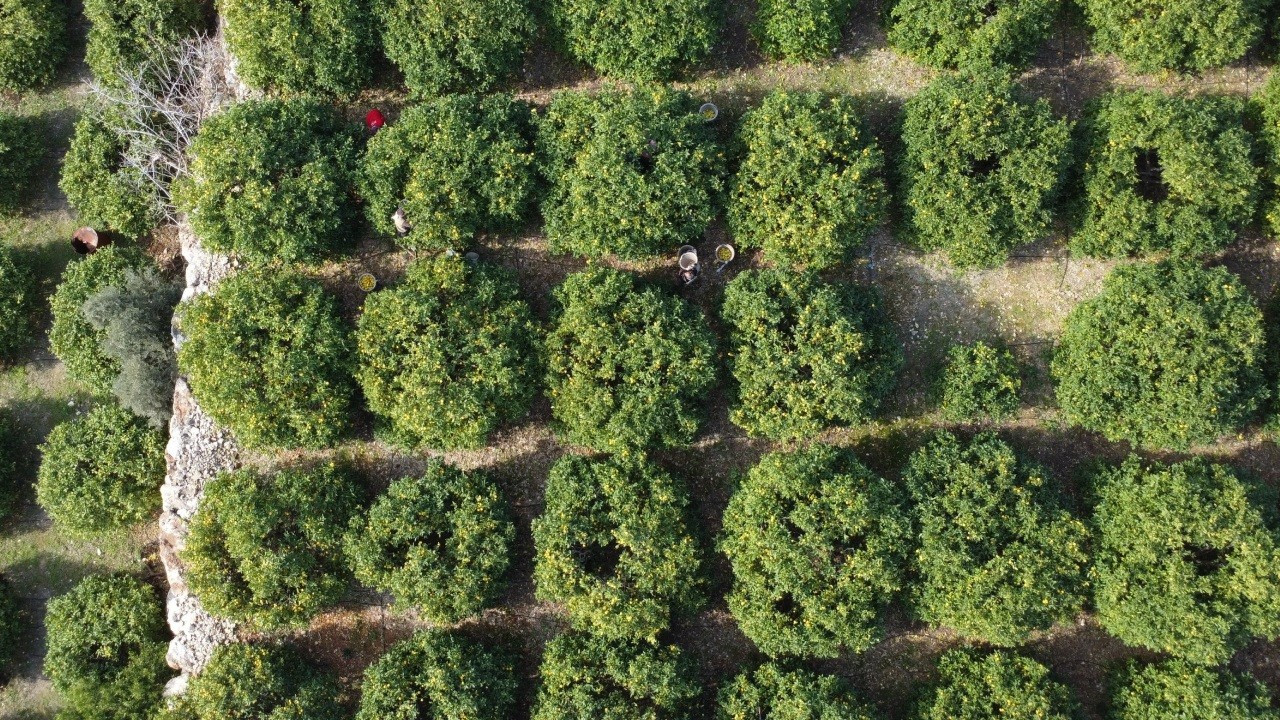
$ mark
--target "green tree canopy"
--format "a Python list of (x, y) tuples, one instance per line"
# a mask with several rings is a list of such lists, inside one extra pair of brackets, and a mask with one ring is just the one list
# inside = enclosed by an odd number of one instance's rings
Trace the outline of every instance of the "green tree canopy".
[(371, 78), (374, 55), (377, 47), (377, 31), (369, 0), (217, 0), (217, 9), (223, 19), (227, 45), (238, 61), (237, 71), (247, 84), (257, 88), (296, 93), (323, 92), (349, 96), (360, 90)]
[(162, 222), (162, 207), (158, 191), (137, 168), (127, 166), (124, 160), (128, 142), (116, 131), (118, 123), (108, 108), (92, 107), (84, 112), (76, 123), (70, 146), (63, 160), (59, 186), (75, 209), (81, 222), (101, 230), (115, 231), (130, 237), (139, 238), (148, 234)]
[(338, 702), (336, 679), (318, 671), (297, 652), (285, 646), (234, 643), (219, 647), (201, 673), (192, 677), (186, 693), (176, 698), (173, 705), (160, 715), (161, 720), (341, 720), (346, 716)]
[(426, 629), (398, 643), (366, 670), (361, 688), (361, 703), (354, 720), (504, 720), (512, 716), (517, 684), (513, 658), (456, 633)]
[(956, 422), (979, 419), (998, 421), (1007, 419), (1016, 414), (1020, 403), (1019, 394), (1022, 385), (1017, 361), (1009, 350), (978, 341), (970, 345), (953, 345), (948, 352), (948, 363), (943, 373), (941, 410), (944, 418)]
[(1101, 626), (1127, 644), (1164, 652), (1201, 664), (1221, 664), (1253, 636), (1280, 637), (1280, 555), (1276, 532), (1264, 522), (1263, 512), (1250, 497), (1252, 490), (1228, 466), (1197, 459), (1169, 466), (1144, 463), (1134, 456), (1120, 466), (1103, 472), (1097, 480), (1099, 501), (1095, 512), (1097, 581), (1095, 601)]
[(844, 649), (861, 653), (881, 637), (880, 613), (904, 586), (906, 561), (912, 542), (912, 526), (897, 488), (865, 468), (851, 453), (817, 443), (798, 451), (768, 453), (749, 471), (725, 510), (720, 547), (730, 561), (735, 581), (726, 602), (744, 634), (768, 655), (835, 657)]
[(783, 441), (809, 437), (829, 427), (850, 425), (869, 419), (895, 384), (895, 375), (902, 362), (902, 352), (876, 292), (849, 284), (829, 284), (812, 275), (770, 270), (746, 270), (727, 285), (721, 316), (728, 329), (730, 370), (738, 386), (730, 413), (731, 420), (752, 435)]
[(0, 34), (0, 91), (19, 92), (35, 89), (50, 83), (67, 53), (66, 33), (68, 16), (66, 4), (61, 0), (0, 0), (0, 26), (7, 30)]
[(640, 456), (627, 454), (599, 460), (568, 454), (554, 465), (547, 482), (544, 513), (532, 523), (537, 562), (533, 573), (539, 599), (564, 604), (574, 627), (614, 639), (651, 639), (669, 626), (673, 613), (689, 613), (701, 604), (700, 551), (689, 530), (686, 490), (669, 475)]
[(722, 21), (720, 8), (711, 0), (550, 0), (548, 10), (550, 19), (570, 54), (605, 75), (636, 81), (668, 80), (706, 57), (716, 39)]
[(1252, 677), (1203, 667), (1176, 660), (1150, 664), (1128, 663), (1111, 678), (1111, 717), (1115, 720), (1276, 720), (1280, 712), (1272, 707), (1271, 695), (1264, 686)]
[(746, 113), (738, 136), (746, 152), (732, 184), (727, 217), (732, 234), (743, 247), (762, 247), (769, 260), (780, 265), (807, 265), (818, 270), (848, 259), (878, 225), (886, 208), (888, 195), (883, 176), (884, 157), (874, 138), (862, 128), (860, 114), (848, 96), (826, 97), (820, 94), (777, 91), (767, 96), (761, 106)]
[(14, 210), (29, 193), (33, 172), (39, 164), (44, 150), (43, 136), (32, 119), (0, 111), (0, 213)]
[(1093, 31), (1092, 46), (1102, 52), (1116, 54), (1136, 71), (1149, 73), (1164, 70), (1196, 72), (1225, 65), (1242, 57), (1262, 34), (1265, 3), (1248, 0), (1214, 0), (1207, 2), (1192, 0), (1162, 0), (1156, 12), (1143, 0), (1082, 0), (1081, 7)]
[(1048, 668), (1033, 660), (1009, 652), (999, 651), (986, 654), (963, 650), (955, 650), (943, 655), (938, 664), (940, 679), (934, 686), (930, 687), (918, 703), (912, 716), (914, 720), (1002, 720), (1006, 718), (1035, 718), (1039, 720), (1071, 720), (1076, 717), (1076, 704), (1067, 687), (1051, 678)]
[(880, 715), (855, 696), (845, 683), (835, 676), (818, 674), (773, 663), (766, 663), (753, 671), (740, 674), (720, 689), (717, 720), (753, 720), (759, 718), (774, 720), (875, 720)]
[(203, 20), (203, 9), (199, 0), (84, 0), (84, 14), (90, 25), (85, 56), (89, 68), (100, 81), (110, 84), (119, 84), (119, 72), (133, 71), (146, 60), (184, 37), (192, 34), (200, 28)]
[(379, 16), (385, 53), (401, 70), (412, 94), (425, 97), (450, 92), (481, 92), (489, 89), (520, 70), (524, 55), (537, 29), (533, 3), (529, 0), (457, 0), (423, 3), (412, 0), (393, 0), (375, 4), (374, 10)]
[(0, 368), (8, 365), (20, 351), (27, 347), (32, 338), (33, 317), (37, 298), (37, 287), (29, 266), (10, 245), (0, 245)]
[(897, 0), (890, 11), (889, 43), (917, 60), (936, 68), (1000, 66), (1024, 67), (1031, 62), (1039, 48), (1049, 36), (1061, 4), (1053, 0)]
[(540, 671), (541, 683), (532, 715), (533, 720), (563, 720), (567, 718), (606, 718), (610, 720), (680, 720), (689, 716), (690, 707), (700, 690), (695, 681), (692, 665), (674, 645), (619, 642), (581, 633), (566, 633), (555, 638), (546, 645)]
[(1175, 261), (1119, 267), (1107, 279), (1100, 294), (1076, 307), (1068, 317), (1051, 366), (1057, 382), (1057, 400), (1068, 422), (1100, 432), (1112, 441), (1127, 440), (1142, 447), (1183, 449), (1235, 431), (1252, 418), (1269, 393), (1262, 374), (1265, 352), (1265, 334), (1261, 312), (1240, 280), (1223, 267), (1207, 268)]

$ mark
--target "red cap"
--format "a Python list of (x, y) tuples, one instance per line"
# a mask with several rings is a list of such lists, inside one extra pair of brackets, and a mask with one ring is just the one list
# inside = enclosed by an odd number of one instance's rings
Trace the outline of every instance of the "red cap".
[(376, 131), (382, 128), (385, 124), (385, 119), (382, 113), (378, 109), (374, 108), (369, 111), (365, 117), (365, 124), (368, 129), (372, 131)]

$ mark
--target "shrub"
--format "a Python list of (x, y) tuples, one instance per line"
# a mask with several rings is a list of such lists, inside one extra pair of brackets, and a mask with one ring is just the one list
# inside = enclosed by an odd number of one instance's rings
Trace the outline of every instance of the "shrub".
[(377, 5), (386, 54), (401, 70), (412, 93), (423, 97), (458, 91), (479, 92), (487, 90), (518, 71), (537, 28), (531, 0), (455, 0), (451, 2), (418, 3), (411, 0), (395, 0)]
[(175, 698), (172, 707), (160, 716), (165, 720), (340, 720), (345, 716), (337, 701), (336, 680), (318, 671), (296, 652), (281, 646), (262, 646), (234, 643), (217, 648), (203, 671), (191, 679), (186, 693)]
[(415, 262), (402, 285), (370, 296), (365, 303), (356, 338), (359, 355), (358, 377), (371, 410), (389, 424), (393, 436), (404, 445), (451, 449), (480, 447), (499, 424), (517, 419), (527, 411), (536, 391), (536, 379), (541, 369), (535, 323), (527, 305), (518, 297), (518, 287), (509, 274), (494, 266), (465, 263), (460, 257), (441, 256)]
[[(19, 473), (19, 462), (26, 447), (17, 423), (12, 413), (6, 408), (0, 406), (0, 522), (10, 516), (19, 505), (20, 501), (30, 486)], [(6, 613), (0, 606), (0, 670), (4, 666), (3, 649), (3, 621)], [(3, 575), (0, 575), (0, 591), (2, 591)], [(4, 673), (0, 672), (0, 680)]]
[(33, 172), (41, 160), (42, 152), (42, 135), (31, 120), (0, 111), (0, 213), (14, 210), (26, 196)]
[(1263, 201), (1262, 207), (1266, 222), (1273, 236), (1280, 235), (1280, 74), (1274, 74), (1271, 79), (1254, 99), (1255, 114), (1260, 120), (1259, 140), (1265, 156), (1262, 174), (1265, 189), (1262, 193)]
[(1199, 458), (1175, 465), (1145, 464), (1133, 456), (1119, 467), (1103, 472), (1098, 479), (1099, 499), (1095, 514), (1098, 539), (1096, 603), (1100, 625), (1127, 644), (1165, 652), (1196, 663), (1220, 664), (1252, 636), (1280, 636), (1280, 551), (1274, 531), (1265, 525), (1262, 512), (1250, 499), (1251, 488), (1241, 481), (1228, 466), (1209, 463)]
[(1162, 70), (1199, 71), (1222, 66), (1242, 57), (1261, 35), (1264, 3), (1253, 0), (1216, 0), (1210, 4), (1190, 0), (1166, 0), (1155, 13), (1141, 0), (1085, 0), (1080, 4), (1086, 19), (1094, 31), (1092, 46), (1103, 53), (1114, 53), (1138, 72), (1154, 72)]
[(855, 698), (843, 681), (836, 676), (815, 674), (802, 669), (788, 669), (784, 666), (768, 663), (751, 672), (743, 672), (722, 688), (719, 693), (718, 720), (747, 720), (751, 718), (785, 718), (812, 719), (873, 720), (880, 716), (864, 703)]
[(37, 501), (60, 526), (74, 534), (95, 533), (128, 526), (155, 516), (159, 502), (158, 490), (165, 476), (164, 437), (144, 421), (116, 405), (100, 405), (86, 414), (55, 427), (40, 448), (41, 460), (36, 487)]
[(547, 482), (544, 513), (532, 523), (537, 558), (534, 575), (538, 599), (564, 604), (574, 627), (613, 639), (651, 639), (668, 627), (672, 614), (694, 611), (702, 601), (699, 571), (701, 553), (689, 530), (686, 492), (668, 474), (635, 454), (595, 460), (568, 454), (554, 465)]
[(351, 189), (355, 172), (356, 153), (354, 136), (347, 124), (331, 110), (305, 100), (259, 100), (237, 104), (206, 121), (189, 148), (191, 174), (174, 184), (173, 193), (178, 208), (190, 214), (191, 226), (208, 249), (236, 255), (254, 262), (315, 260), (353, 243), (355, 214)]
[(569, 442), (603, 451), (688, 444), (698, 429), (700, 401), (715, 383), (715, 340), (698, 312), (678, 298), (654, 288), (641, 288), (631, 275), (605, 268), (593, 268), (572, 275), (554, 291), (559, 313), (546, 341), (548, 395), (560, 434)]
[(804, 439), (834, 425), (850, 425), (868, 419), (894, 384), (894, 376), (902, 360), (900, 348), (874, 291), (845, 284), (827, 284), (811, 275), (766, 270), (743, 272), (727, 286), (721, 316), (729, 330), (729, 366), (738, 387), (729, 418), (750, 434), (780, 440)]
[(688, 94), (659, 87), (627, 93), (610, 89), (595, 96), (570, 92), (556, 94), (540, 126), (539, 145), (544, 172), (551, 186), (542, 206), (550, 250), (584, 256), (600, 256), (610, 253), (630, 260), (670, 250), (700, 237), (716, 214), (715, 205), (723, 185), (723, 154), (697, 110), (697, 104)]
[(533, 710), (532, 720), (561, 720), (565, 718), (607, 718), (611, 720), (674, 720), (687, 717), (690, 704), (699, 693), (691, 664), (675, 645), (665, 645), (620, 643), (596, 636), (568, 632), (555, 638), (546, 644), (540, 672), (541, 684)]
[(142, 253), (133, 248), (108, 246), (81, 260), (68, 264), (63, 272), (60, 284), (50, 300), (52, 322), (49, 332), (49, 340), (52, 351), (64, 364), (70, 376), (84, 384), (97, 394), (108, 394), (115, 379), (120, 373), (120, 365), (102, 349), (107, 333), (94, 328), (82, 311), (85, 301), (102, 289), (124, 283), (128, 271), (148, 267), (151, 263)]
[(1268, 395), (1261, 369), (1265, 359), (1262, 314), (1241, 282), (1226, 269), (1165, 262), (1157, 264), (1120, 267), (1105, 282), (1101, 294), (1075, 308), (1068, 317), (1051, 368), (1058, 382), (1057, 400), (1069, 422), (1101, 433), (1112, 441), (1127, 440), (1139, 446), (1183, 449), (1234, 431), (1251, 418)]
[(1075, 703), (1068, 688), (1052, 679), (1047, 668), (1033, 660), (1007, 652), (998, 651), (983, 655), (970, 651), (956, 650), (944, 654), (938, 662), (940, 681), (928, 690), (916, 706), (913, 716), (916, 720), (996, 720), (1000, 718), (1034, 718), (1046, 720), (1070, 720), (1075, 717)]
[(894, 487), (869, 471), (849, 453), (818, 443), (798, 451), (768, 453), (749, 472), (728, 503), (720, 547), (731, 563), (735, 582), (726, 600), (743, 633), (768, 655), (835, 657), (843, 649), (861, 653), (881, 637), (879, 613), (904, 586), (904, 567), (912, 536), (911, 522)]
[(426, 629), (398, 643), (365, 671), (361, 701), (356, 720), (450, 720), (458, 717), (473, 720), (501, 720), (511, 716), (517, 684), (513, 659), (455, 633)]
[(0, 0), (0, 27), (6, 27), (6, 32), (0, 35), (0, 91), (16, 92), (33, 89), (48, 84), (53, 78), (55, 71), (66, 55), (66, 8), (62, 0)]
[(861, 126), (852, 100), (846, 97), (825, 98), (817, 93), (775, 92), (766, 97), (762, 105), (746, 114), (738, 136), (747, 153), (732, 183), (728, 215), (730, 231), (743, 247), (762, 247), (771, 262), (824, 268), (848, 259), (880, 222), (888, 195), (882, 175), (883, 156), (874, 139)]
[(354, 94), (370, 80), (377, 34), (370, 4), (364, 0), (218, 0), (217, 6), (222, 18), (228, 47), (238, 60), (237, 71), (248, 84), (261, 89), (273, 89), (296, 93), (323, 92), (344, 95)]
[(11, 360), (31, 342), (34, 308), (37, 291), (29, 268), (9, 245), (0, 243), (0, 366)]
[(199, 0), (86, 0), (83, 13), (91, 24), (85, 54), (88, 67), (99, 80), (109, 84), (118, 84), (120, 70), (133, 70), (154, 54), (157, 50), (197, 31), (202, 23), (202, 9)]
[(721, 21), (720, 8), (711, 0), (552, 0), (548, 7), (550, 19), (561, 35), (569, 54), (603, 74), (635, 81), (668, 80), (698, 62), (708, 55), (716, 39)]
[(178, 323), (186, 338), (178, 353), (179, 365), (205, 410), (215, 421), (230, 428), (244, 445), (255, 448), (272, 446), (322, 448), (338, 439), (347, 428), (353, 391), (351, 376), (351, 342), (338, 314), (337, 302), (316, 283), (292, 272), (243, 271), (222, 282), (213, 294), (200, 296), (179, 309)]
[(1086, 598), (1089, 533), (1084, 524), (1060, 507), (1051, 482), (1042, 469), (1021, 462), (1011, 447), (992, 434), (982, 434), (965, 444), (949, 433), (942, 433), (911, 456), (904, 480), (914, 500), (920, 527), (920, 544), (915, 561), (920, 580), (915, 590), (915, 611), (923, 620), (955, 629), (960, 635), (1002, 647), (1024, 643), (1034, 631), (1048, 629), (1053, 623), (1069, 621), (1083, 608)]
[(953, 345), (948, 352), (949, 361), (942, 378), (942, 414), (946, 419), (956, 422), (978, 419), (985, 419), (998, 422), (1014, 416), (1018, 410), (1021, 382), (1017, 360), (1007, 349), (994, 347), (981, 341), (968, 345)]
[(912, 241), (924, 250), (945, 250), (953, 264), (961, 268), (994, 267), (1006, 261), (1014, 248), (1042, 239), (1050, 230), (1059, 186), (1067, 164), (1070, 133), (1068, 122), (1057, 117), (1045, 100), (1026, 101), (1010, 77), (1001, 71), (978, 71), (942, 76), (907, 103), (903, 128), (904, 153), (899, 165), (902, 187), (904, 226)]
[(7, 680), (8, 676), (4, 668), (18, 657), (18, 647), (21, 634), (25, 625), (24, 617), (12, 584), (5, 576), (0, 575), (0, 678)]
[(160, 224), (162, 217), (161, 201), (157, 189), (146, 180), (140, 170), (126, 165), (123, 158), (127, 148), (127, 141), (116, 133), (111, 119), (100, 109), (91, 109), (83, 114), (76, 124), (70, 147), (64, 159), (59, 186), (77, 212), (81, 222), (99, 229), (113, 230), (131, 237), (140, 237), (149, 233)]
[(50, 601), (45, 619), (48, 647), (44, 664), (44, 672), (63, 695), (68, 707), (60, 717), (111, 720), (150, 720), (161, 705), (161, 692), (171, 673), (166, 665), (167, 629), (160, 599), (151, 587), (127, 575), (88, 576), (69, 592)]
[(268, 477), (251, 470), (223, 473), (207, 486), (198, 511), (191, 521), (189, 537), (181, 558), (187, 565), (189, 585), (210, 612), (261, 629), (304, 625), (310, 618), (339, 600), (350, 584), (342, 550), (342, 533), (358, 508), (361, 493), (346, 471), (328, 463), (311, 469), (287, 468)]
[(397, 122), (379, 132), (370, 141), (361, 166), (360, 185), (369, 222), (382, 233), (393, 236), (397, 230), (394, 216), (402, 208), (404, 220), (413, 228), (398, 242), (414, 250), (462, 249), (479, 233), (513, 228), (519, 224), (531, 205), (535, 187), (532, 117), (529, 105), (502, 95), (486, 97), (463, 95), (442, 97), (408, 109)]
[(1170, 96), (1148, 91), (1127, 91), (1104, 96), (1084, 125), (1084, 146), (1088, 155), (1083, 171), (1083, 224), (1070, 241), (1073, 253), (1109, 257), (1168, 251), (1176, 255), (1196, 255), (1217, 252), (1234, 240), (1238, 229), (1252, 219), (1257, 199), (1258, 170), (1252, 165), (1253, 142), (1243, 123), (1243, 101), (1228, 98)]
[(1000, 65), (1022, 67), (1030, 63), (1041, 45), (1049, 36), (1060, 5), (1053, 0), (945, 0), (941, 2), (926, 0), (899, 0), (892, 6), (888, 41), (899, 50), (928, 65), (939, 68), (974, 67)]
[(464, 472), (433, 459), (422, 476), (396, 479), (363, 518), (352, 524), (344, 542), (357, 581), (393, 595), (399, 605), (417, 607), (431, 621), (443, 624), (454, 623), (476, 613), (492, 603), (501, 589), (515, 532), (505, 502), (497, 486), (482, 472)]
[(1252, 677), (1193, 665), (1176, 659), (1152, 664), (1127, 663), (1111, 679), (1111, 717), (1118, 720), (1273, 720), (1280, 716), (1280, 712), (1272, 708), (1270, 695), (1266, 688)]
[(793, 61), (814, 61), (832, 55), (838, 47), (843, 31), (854, 5), (853, 0), (804, 0), (800, 2), (785, 0), (762, 0), (758, 5), (751, 31), (756, 41), (768, 56)]
[(112, 386), (113, 393), (123, 407), (159, 428), (166, 427), (172, 414), (173, 395), (177, 372), (171, 325), (174, 307), (181, 297), (183, 288), (166, 280), (153, 268), (140, 271), (128, 270), (122, 285), (105, 287), (89, 297), (82, 308), (82, 314), (97, 331), (105, 333), (100, 349), (118, 364), (120, 371)]

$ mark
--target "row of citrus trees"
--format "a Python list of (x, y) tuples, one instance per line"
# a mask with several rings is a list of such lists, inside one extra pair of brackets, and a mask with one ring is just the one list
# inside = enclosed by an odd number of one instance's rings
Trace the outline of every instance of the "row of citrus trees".
[[(544, 5), (528, 0), (458, 0), (424, 5), (410, 0), (217, 0), (217, 9), (241, 74), (253, 87), (290, 92), (354, 93), (369, 84), (382, 54), (402, 72), (406, 84), (416, 96), (490, 89), (518, 74), (534, 46), (550, 44), (604, 75), (632, 80), (670, 79), (691, 69), (709, 57), (730, 7), (722, 0), (555, 0)], [(1269, 2), (1222, 0), (1212, 3), (1178, 0), (1164, 3), (1159, 14), (1132, 0), (1082, 0), (1081, 5), (1099, 51), (1117, 54), (1139, 71), (1200, 71), (1238, 61), (1270, 31)], [(897, 0), (887, 8), (889, 44), (927, 64), (943, 68), (998, 64), (1025, 67), (1044, 43), (1066, 3), (1058, 0)], [(207, 26), (207, 12), (198, 0), (89, 0), (83, 7), (91, 26), (86, 55), (89, 65), (100, 78), (111, 80), (120, 68), (136, 65), (158, 46)], [(66, 53), (69, 4), (64, 0), (2, 0), (0, 12), (10, 30), (0, 37), (0, 90), (23, 90), (49, 82)], [(753, 35), (766, 55), (794, 61), (817, 60), (834, 54), (853, 12), (873, 12), (850, 0), (760, 0), (752, 25)]]
[[(847, 451), (820, 444), (766, 455), (745, 475), (728, 503), (718, 544), (733, 573), (727, 604), (743, 633), (775, 661), (722, 687), (721, 718), (753, 717), (794, 706), (876, 716), (835, 679), (796, 670), (795, 660), (865, 651), (881, 638), (883, 611), (901, 599), (924, 622), (952, 627), (965, 640), (1011, 648), (1092, 606), (1102, 626), (1128, 644), (1175, 656), (1175, 661), (1121, 668), (1112, 701), (1118, 718), (1184, 717), (1189, 707), (1213, 708), (1238, 718), (1273, 717), (1268, 697), (1252, 679), (1214, 670), (1253, 637), (1280, 635), (1280, 551), (1261, 490), (1225, 466), (1196, 460), (1168, 466), (1129, 460), (1092, 477), (1092, 520), (1082, 523), (1067, 509), (1051, 477), (991, 433), (964, 440), (943, 432), (910, 456), (899, 483), (880, 478)], [(423, 475), (398, 479), (366, 509), (351, 471), (332, 464), (224, 474), (209, 485), (183, 554), (191, 587), (213, 613), (235, 618), (252, 631), (299, 626), (343, 597), (352, 578), (384, 592), (433, 623), (452, 624), (498, 603), (515, 531), (498, 487), (484, 472), (463, 472), (434, 460)], [(566, 456), (550, 470), (542, 515), (533, 521), (536, 596), (563, 606), (573, 629), (546, 646), (534, 717), (683, 717), (701, 691), (667, 630), (704, 603), (703, 550), (695, 539), (683, 483), (639, 455)], [(164, 628), (152, 590), (129, 578), (94, 578), (50, 605), (47, 672), (73, 704), (117, 697), (139, 718), (155, 707), (164, 678)], [(449, 632), (425, 631), (393, 648), (365, 672), (358, 718), (507, 717), (517, 684), (511, 650)], [(240, 717), (235, 710), (305, 706), (312, 717), (333, 717), (334, 685), (281, 647), (239, 645), (221, 649), (169, 714), (176, 718)], [(955, 652), (940, 660), (941, 680), (918, 705), (919, 718), (1072, 717), (1072, 697), (1044, 667), (1013, 652)]]

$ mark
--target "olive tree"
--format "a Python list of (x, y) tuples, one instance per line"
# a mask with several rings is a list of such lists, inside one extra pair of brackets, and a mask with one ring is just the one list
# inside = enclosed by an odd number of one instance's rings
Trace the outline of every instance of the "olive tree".
[(767, 96), (761, 106), (746, 113), (738, 134), (745, 155), (731, 185), (728, 220), (733, 237), (745, 248), (761, 247), (769, 260), (780, 265), (807, 265), (818, 270), (847, 260), (879, 224), (887, 204), (888, 194), (883, 176), (884, 157), (872, 136), (861, 127), (860, 114), (849, 97), (825, 97), (820, 94), (778, 91)]
[(1067, 165), (1070, 142), (1069, 122), (1056, 116), (1046, 100), (1027, 100), (1004, 70), (977, 70), (941, 76), (907, 102), (902, 129), (903, 152), (899, 165), (903, 222), (911, 241), (924, 250), (945, 252), (953, 264), (961, 268), (993, 267), (1004, 263), (1015, 248), (1041, 239), (1049, 233), (1058, 194)]
[(1264, 520), (1264, 511), (1251, 496), (1254, 490), (1229, 467), (1198, 458), (1174, 465), (1146, 464), (1132, 456), (1123, 465), (1103, 471), (1096, 480), (1098, 499), (1094, 520), (1097, 535), (1095, 604), (1101, 626), (1127, 644), (1167, 653), (1198, 664), (1222, 664), (1251, 637), (1280, 637), (1280, 554), (1276, 533)]
[(701, 604), (700, 550), (690, 531), (685, 490), (671, 476), (637, 455), (620, 455), (602, 460), (568, 454), (554, 465), (547, 481), (544, 512), (532, 523), (536, 558), (534, 577), (538, 599), (564, 604), (574, 627), (614, 639), (652, 639), (669, 626), (672, 615), (691, 612)]
[(1021, 461), (1010, 446), (988, 432), (965, 443), (949, 433), (942, 433), (911, 455), (904, 479), (912, 498), (921, 534), (914, 564), (919, 580), (913, 590), (914, 610), (922, 620), (954, 629), (961, 636), (1004, 647), (1023, 644), (1033, 633), (1070, 620), (1084, 608), (1088, 583), (1088, 529), (1060, 505), (1053, 483), (1044, 470)]
[(853, 285), (825, 283), (812, 275), (770, 270), (745, 270), (728, 284), (720, 316), (728, 328), (729, 368), (737, 385), (729, 418), (750, 434), (783, 441), (809, 437), (829, 427), (850, 425), (869, 419), (895, 384), (895, 375), (902, 362), (902, 352), (876, 292)]
[(817, 443), (802, 449), (767, 454), (751, 469), (733, 495), (724, 514), (720, 548), (728, 558), (735, 579), (726, 601), (742, 632), (769, 656), (835, 657), (843, 650), (861, 653), (881, 638), (880, 614), (905, 586), (907, 557), (912, 543), (912, 524), (898, 489), (875, 475), (848, 452)]
[(351, 581), (343, 556), (343, 532), (358, 508), (361, 493), (347, 472), (330, 463), (312, 468), (285, 468), (269, 476), (250, 470), (222, 473), (207, 485), (198, 511), (190, 522), (190, 532), (181, 556), (187, 568), (188, 585), (210, 612), (257, 629), (300, 626), (340, 599)]
[(1208, 268), (1176, 262), (1119, 267), (1107, 279), (1100, 294), (1076, 307), (1067, 318), (1051, 367), (1057, 382), (1057, 400), (1068, 422), (1100, 432), (1112, 441), (1126, 440), (1142, 447), (1183, 449), (1237, 430), (1252, 417), (1269, 394), (1261, 370), (1265, 359), (1264, 326), (1261, 312), (1240, 280), (1223, 267)]
[(555, 637), (546, 645), (540, 670), (541, 682), (533, 709), (532, 720), (562, 720), (566, 718), (607, 718), (611, 720), (680, 720), (689, 716), (693, 702), (700, 690), (694, 678), (692, 663), (673, 645), (611, 641), (602, 637), (572, 632)]
[(432, 459), (421, 476), (395, 479), (364, 516), (353, 522), (345, 538), (346, 552), (357, 581), (394, 596), (396, 604), (417, 608), (425, 618), (444, 624), (457, 622), (489, 606), (503, 587), (502, 577), (509, 564), (509, 553), (515, 534), (507, 506), (497, 486), (482, 471), (466, 472)]
[(546, 339), (547, 391), (560, 435), (570, 443), (604, 451), (689, 444), (695, 435), (701, 418), (700, 403), (716, 381), (714, 338), (700, 313), (679, 298), (653, 287), (642, 287), (630, 274), (606, 268), (591, 268), (570, 276), (555, 291), (556, 317)]

